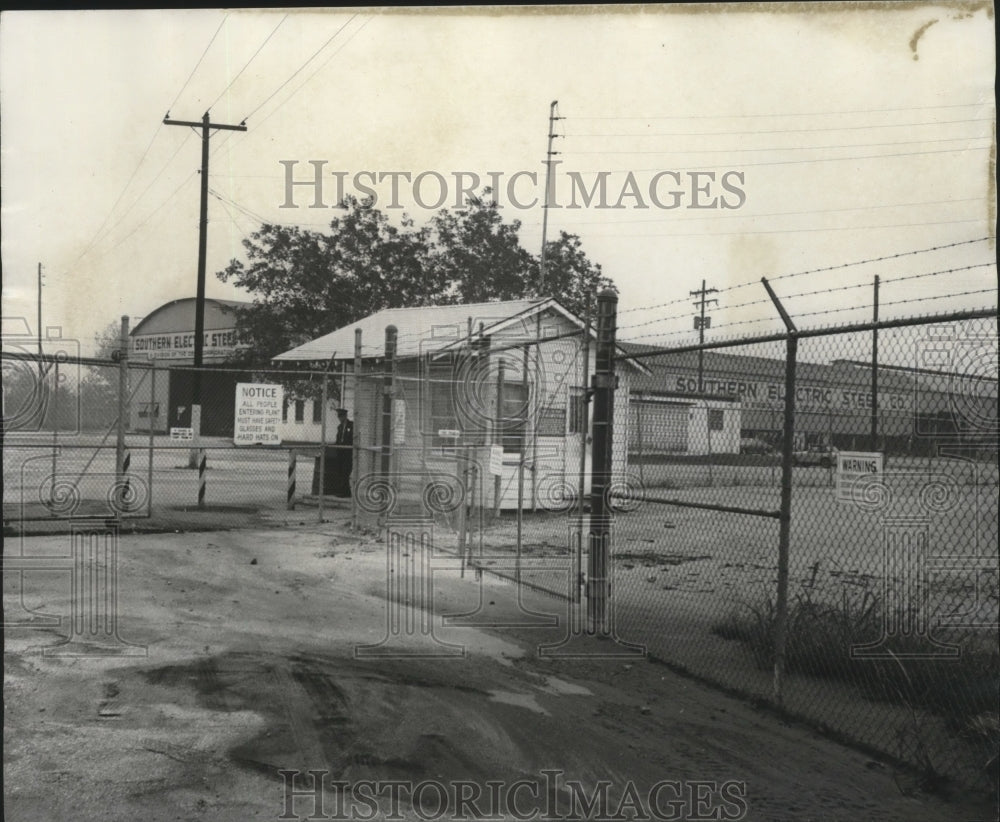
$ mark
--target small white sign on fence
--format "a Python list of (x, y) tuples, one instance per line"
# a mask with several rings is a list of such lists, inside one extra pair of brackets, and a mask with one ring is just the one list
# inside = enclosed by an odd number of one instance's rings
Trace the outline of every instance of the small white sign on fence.
[(500, 445), (493, 445), (490, 447), (489, 460), (489, 474), (496, 476), (502, 475), (503, 459), (503, 447)]
[(193, 428), (172, 427), (170, 430), (170, 440), (193, 440)]
[(866, 477), (875, 477), (883, 475), (883, 454), (879, 452), (850, 452), (842, 451), (837, 453), (837, 460), (835, 486), (837, 500), (843, 502), (851, 502), (854, 498), (853, 486), (860, 479)]
[(279, 428), (282, 422), (283, 396), (283, 386), (274, 384), (260, 384), (238, 383), (236, 387), (234, 426), (234, 445), (281, 445), (281, 436)]
[(393, 445), (404, 445), (406, 441), (406, 407), (405, 400), (398, 398), (393, 400)]

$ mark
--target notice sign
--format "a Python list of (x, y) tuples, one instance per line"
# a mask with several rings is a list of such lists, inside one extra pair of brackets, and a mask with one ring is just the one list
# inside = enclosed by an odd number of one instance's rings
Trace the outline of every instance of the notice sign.
[(193, 428), (172, 427), (170, 430), (170, 440), (193, 440)]
[(854, 484), (862, 481), (866, 478), (878, 477), (883, 474), (883, 454), (878, 452), (850, 452), (842, 451), (837, 453), (836, 484), (836, 500), (850, 503), (854, 498)]
[(282, 422), (283, 396), (283, 387), (279, 385), (238, 383), (236, 389), (234, 428), (234, 445), (281, 445), (281, 437), (279, 428)]

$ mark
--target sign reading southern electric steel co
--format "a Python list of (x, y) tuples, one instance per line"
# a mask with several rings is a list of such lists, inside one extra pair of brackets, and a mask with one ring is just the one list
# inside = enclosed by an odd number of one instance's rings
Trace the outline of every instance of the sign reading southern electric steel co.
[[(193, 358), (195, 334), (188, 332), (135, 335), (130, 340), (130, 353), (139, 356), (146, 356), (152, 359), (182, 359)], [(204, 332), (203, 353), (205, 357), (221, 357), (235, 352), (240, 346), (235, 329), (218, 329)]]
[[(799, 385), (795, 392), (795, 402), (797, 407), (822, 409), (836, 411), (859, 411), (870, 410), (872, 406), (872, 395), (870, 391), (839, 386)], [(779, 407), (783, 404), (785, 391), (783, 383), (771, 382), (709, 378), (702, 379), (703, 393), (738, 397), (746, 408), (761, 407), (766, 408)], [(913, 409), (913, 395), (895, 392), (880, 391), (878, 399), (879, 407), (884, 410), (909, 411)], [(693, 376), (669, 376), (664, 383), (672, 390), (681, 393), (698, 393), (698, 378)]]
[(281, 445), (280, 425), (282, 421), (283, 401), (283, 386), (272, 384), (259, 384), (237, 383), (236, 388), (234, 427), (234, 445)]

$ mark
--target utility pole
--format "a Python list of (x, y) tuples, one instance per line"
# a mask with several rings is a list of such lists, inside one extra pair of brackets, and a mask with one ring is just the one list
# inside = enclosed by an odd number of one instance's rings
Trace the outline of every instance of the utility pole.
[(558, 135), (554, 134), (556, 121), (565, 119), (556, 115), (558, 101), (551, 101), (548, 128), (548, 146), (546, 156), (546, 180), (543, 207), (542, 243), (540, 259), (539, 284), (539, 297), (543, 294), (545, 286), (546, 265), (547, 261), (546, 254), (548, 210), (551, 202), (551, 182), (553, 155), (561, 153), (552, 150), (553, 141)]
[[(870, 450), (873, 452), (878, 450), (878, 329), (876, 325), (872, 332), (872, 344), (871, 389), (872, 396), (871, 413)], [(880, 278), (876, 274), (874, 280), (873, 303), (873, 322), (877, 324), (879, 317), (879, 290)]]
[(39, 261), (37, 271), (37, 290), (38, 294), (37, 301), (37, 339), (39, 359), (38, 366), (40, 375), (44, 375), (43, 356), (42, 327), (42, 265)]
[(200, 446), (201, 408), (201, 371), (203, 355), (204, 331), (204, 309), (207, 247), (209, 154), (209, 143), (212, 129), (236, 131), (247, 131), (245, 120), (238, 125), (211, 123), (208, 110), (205, 112), (201, 122), (170, 120), (168, 111), (163, 120), (164, 124), (201, 129), (202, 147), (198, 264), (195, 325), (194, 334), (194, 366), (191, 415), (193, 434), (192, 449), (190, 453), (189, 467), (197, 467), (197, 452)]
[[(710, 326), (711, 317), (706, 317), (706, 306), (709, 302), (718, 304), (718, 300), (714, 298), (708, 299), (707, 295), (711, 293), (718, 293), (718, 289), (712, 288), (706, 288), (706, 282), (703, 278), (701, 289), (697, 291), (690, 291), (690, 295), (699, 298), (695, 305), (700, 307), (700, 314), (694, 318), (694, 326), (699, 332), (699, 346), (703, 345), (705, 328)], [(704, 393), (703, 380), (703, 365), (704, 353), (703, 349), (699, 348), (698, 355), (698, 393)]]

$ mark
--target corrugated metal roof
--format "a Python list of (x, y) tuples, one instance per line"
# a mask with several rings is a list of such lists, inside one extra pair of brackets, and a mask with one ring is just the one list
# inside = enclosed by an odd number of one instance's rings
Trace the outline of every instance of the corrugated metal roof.
[(549, 301), (536, 299), (470, 304), (444, 305), (386, 309), (274, 357), (274, 361), (322, 361), (332, 359), (352, 359), (354, 355), (356, 328), (362, 331), (362, 357), (384, 357), (385, 328), (393, 324), (397, 330), (397, 356), (406, 357), (440, 349), (467, 335), (469, 317), (475, 331), (481, 322), (486, 329)]
[[(150, 326), (161, 332), (162, 319), (172, 314), (177, 314), (168, 323), (170, 331), (193, 331), (195, 321), (196, 297), (187, 297), (173, 300), (158, 307), (145, 316), (130, 332), (130, 337), (150, 333)], [(238, 301), (205, 297), (206, 323), (213, 322), (210, 318), (213, 311), (210, 309), (216, 309), (220, 315), (226, 315), (227, 327), (231, 327), (232, 320), (230, 317), (235, 309), (251, 307), (253, 303), (245, 301)], [(206, 324), (206, 329), (211, 330), (220, 326)]]

